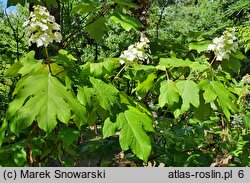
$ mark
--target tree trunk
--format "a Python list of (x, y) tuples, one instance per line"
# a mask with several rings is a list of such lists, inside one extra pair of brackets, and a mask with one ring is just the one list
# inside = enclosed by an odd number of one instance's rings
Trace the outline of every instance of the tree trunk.
[(134, 3), (138, 5), (139, 8), (137, 9), (131, 9), (132, 12), (135, 16), (142, 24), (143, 25), (140, 29), (141, 32), (144, 33), (146, 29), (149, 25), (148, 16), (148, 11), (151, 5), (151, 0), (134, 0)]

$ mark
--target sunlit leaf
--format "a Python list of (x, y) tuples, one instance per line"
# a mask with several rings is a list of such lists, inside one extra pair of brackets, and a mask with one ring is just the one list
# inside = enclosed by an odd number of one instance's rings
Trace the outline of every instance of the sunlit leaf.
[(114, 107), (117, 103), (118, 105), (119, 100), (118, 95), (118, 90), (110, 83), (108, 84), (99, 79), (96, 79), (92, 77), (90, 77), (90, 82), (92, 83), (94, 90), (96, 94), (97, 99), (102, 107), (107, 110), (110, 111), (111, 111), (111, 107)]
[(135, 89), (141, 97), (145, 97), (146, 93), (150, 90), (148, 89), (151, 89), (155, 83), (154, 81), (156, 78), (157, 77), (155, 73), (150, 73), (152, 74), (149, 74), (147, 78), (143, 82), (139, 82), (137, 87)]
[(147, 135), (145, 131), (154, 131), (153, 127), (152, 126), (152, 121), (146, 114), (142, 113), (135, 108), (133, 107), (129, 107), (129, 110), (125, 111), (124, 113), (120, 113), (118, 117), (117, 118), (117, 125), (119, 130), (120, 128), (120, 135), (119, 139), (121, 147), (124, 151), (129, 150), (127, 149), (131, 148), (134, 154), (139, 158), (147, 162), (149, 156), (151, 151), (151, 144), (149, 136)]
[(126, 31), (130, 31), (131, 29), (138, 30), (141, 25), (139, 21), (136, 19), (127, 15), (119, 13), (116, 13), (116, 14), (110, 17), (110, 18), (114, 23), (119, 24), (117, 23), (121, 24), (121, 25)]
[(184, 80), (186, 81), (181, 81), (177, 82), (176, 87), (177, 85), (178, 91), (181, 97), (183, 102), (182, 105), (181, 110), (186, 111), (190, 108), (190, 104), (191, 104), (195, 107), (198, 108), (200, 104), (199, 99), (199, 90), (195, 82), (191, 80)]
[(51, 132), (55, 127), (57, 123), (57, 119), (67, 125), (71, 117), (71, 111), (78, 117), (81, 122), (77, 126), (84, 124), (85, 123), (86, 117), (86, 109), (81, 105), (58, 79), (54, 77), (49, 74), (42, 74), (38, 75), (30, 76), (19, 81), (18, 85), (14, 93), (16, 94), (13, 102), (10, 103), (9, 108), (7, 112), (7, 119), (11, 121), (10, 126), (12, 131), (18, 134), (20, 130), (24, 129), (28, 127), (35, 121), (37, 121), (39, 127), (47, 132)]
[(103, 131), (102, 129), (103, 133), (103, 138), (106, 138), (111, 136), (115, 134), (116, 128), (116, 126), (114, 122), (113, 124), (110, 120), (110, 118), (107, 118), (104, 122)]
[(176, 87), (176, 83), (175, 83), (171, 80), (166, 80), (168, 81), (163, 81), (161, 84), (159, 99), (159, 103), (160, 107), (162, 107), (166, 104), (170, 105), (171, 107), (174, 103), (178, 103), (179, 99), (179, 95), (177, 85)]
[(189, 50), (195, 50), (199, 53), (203, 52), (201, 51), (206, 51), (208, 49), (208, 45), (212, 43), (212, 41), (210, 40), (202, 40), (204, 41), (192, 42), (189, 44)]

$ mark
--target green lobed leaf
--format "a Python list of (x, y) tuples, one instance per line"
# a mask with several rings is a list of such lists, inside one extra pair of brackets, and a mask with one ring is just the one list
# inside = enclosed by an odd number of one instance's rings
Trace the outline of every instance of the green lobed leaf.
[(65, 67), (74, 67), (75, 61), (77, 60), (74, 56), (69, 53), (68, 52), (68, 51), (61, 49), (61, 51), (60, 49), (58, 53), (60, 53), (56, 56), (51, 57), (51, 60), (56, 63)]
[(150, 73), (152, 74), (149, 74), (147, 78), (143, 82), (139, 82), (137, 87), (135, 89), (141, 97), (145, 97), (146, 93), (153, 87), (155, 83), (154, 81), (156, 77), (157, 77), (155, 73)]
[(85, 86), (86, 87), (83, 87), (78, 89), (77, 98), (80, 103), (85, 106), (89, 106), (88, 107), (92, 105), (93, 104), (92, 101), (93, 101), (92, 98), (95, 92), (93, 88), (89, 88)]
[(194, 62), (191, 62), (191, 61), (187, 59), (185, 60), (173, 57), (171, 58), (160, 58), (160, 60), (159, 65), (162, 66), (167, 67), (165, 68), (178, 67), (188, 67)]
[(10, 77), (14, 77), (17, 76), (19, 71), (23, 66), (20, 62), (16, 62), (5, 72), (4, 76)]
[(242, 117), (244, 126), (248, 129), (250, 129), (250, 113), (248, 113)]
[(212, 81), (211, 84), (213, 88), (213, 90), (217, 95), (218, 96), (217, 101), (221, 108), (222, 108), (223, 112), (229, 121), (230, 117), (230, 113), (229, 111), (235, 112), (238, 110), (233, 102), (234, 101), (236, 97), (221, 83), (217, 81)]
[(83, 87), (84, 88), (79, 88), (78, 91), (77, 97), (78, 101), (86, 107), (88, 111), (89, 111), (87, 115), (88, 117), (86, 122), (90, 125), (91, 125), (96, 122), (98, 118), (96, 108), (94, 107), (95, 101), (93, 97), (95, 94), (95, 90), (93, 88)]
[(92, 23), (91, 24), (91, 20), (90, 20), (86, 23), (89, 24), (85, 29), (85, 32), (88, 32), (93, 39), (94, 39), (99, 43), (100, 43), (103, 36), (107, 28), (106, 27), (106, 20), (102, 17), (99, 18)]
[(91, 76), (98, 77), (102, 77), (106, 75), (106, 74), (111, 75), (114, 71), (116, 68), (120, 67), (119, 59), (113, 59), (109, 58), (102, 62), (96, 63), (92, 63), (88, 62), (83, 66), (82, 71), (86, 73), (87, 71)]
[(227, 72), (233, 71), (234, 72), (238, 73), (240, 71), (241, 65), (240, 61), (238, 60), (223, 60), (222, 64), (221, 62), (222, 69), (226, 71)]
[(240, 60), (247, 59), (247, 56), (242, 53), (241, 51), (237, 50), (236, 52), (232, 54), (232, 56), (235, 60), (236, 59)]
[(201, 72), (205, 70), (205, 68), (206, 70), (208, 66), (204, 64), (200, 64), (200, 63), (196, 61), (197, 62), (192, 62), (189, 66), (191, 69), (196, 71)]
[(214, 90), (213, 92), (213, 88), (212, 85), (208, 84), (204, 86), (203, 87), (204, 91), (205, 90), (203, 94), (205, 102), (205, 103), (209, 103), (213, 101), (217, 98), (217, 94), (216, 94)]
[(166, 104), (170, 105), (171, 107), (174, 103), (178, 103), (179, 101), (179, 96), (178, 89), (176, 85), (176, 83), (171, 80), (166, 80), (168, 81), (164, 81), (161, 83), (159, 99), (159, 103), (160, 107), (162, 107)]
[(104, 125), (102, 130), (103, 134), (103, 138), (106, 138), (114, 135), (116, 131), (116, 124), (111, 122), (110, 119), (111, 118), (107, 118), (104, 122)]
[(40, 60), (36, 60), (35, 57), (35, 51), (30, 51), (25, 57), (20, 60), (20, 62), (21, 62), (23, 66), (18, 72), (19, 73), (23, 75), (21, 76), (23, 76), (30, 73), (30, 72), (34, 70), (35, 71), (36, 71), (42, 68), (43, 64), (42, 66), (42, 61)]
[(195, 107), (198, 108), (200, 104), (199, 97), (199, 90), (195, 82), (191, 80), (185, 80), (183, 81), (178, 81), (176, 85), (178, 89), (178, 91), (182, 99), (181, 113), (185, 112), (186, 111), (190, 108), (190, 104), (191, 104)]
[(115, 13), (114, 15), (109, 18), (114, 22), (114, 23), (119, 24), (127, 31), (130, 31), (131, 29), (138, 30), (140, 28), (141, 24), (138, 20), (134, 18), (124, 14), (120, 13)]
[(233, 102), (235, 100), (235, 96), (231, 93), (229, 89), (228, 89), (221, 83), (217, 81), (212, 81), (205, 85), (201, 89), (205, 91), (203, 95), (206, 103), (213, 102), (211, 101), (217, 100), (217, 101), (223, 112), (227, 118), (228, 119), (230, 119), (230, 111), (235, 112), (238, 110)]
[(202, 94), (200, 92), (200, 103), (199, 107), (194, 109), (194, 114), (196, 118), (202, 121), (203, 121), (210, 117), (211, 116), (211, 112), (212, 112), (210, 104), (206, 103), (204, 99)]
[(35, 57), (35, 51), (29, 51), (31, 52), (27, 53), (25, 57), (24, 57), (19, 61), (15, 63), (6, 71), (5, 76), (16, 76), (17, 74), (21, 74), (23, 76), (27, 74), (28, 74), (33, 71), (37, 71), (41, 69), (42, 69), (43, 65), (41, 60), (37, 60), (33, 57)]
[(202, 40), (204, 41), (193, 42), (189, 43), (189, 50), (195, 50), (199, 53), (200, 53), (207, 50), (208, 49), (208, 45), (212, 43), (212, 41), (210, 40)]
[(137, 109), (142, 112), (150, 116), (152, 116), (151, 112), (149, 111), (147, 107), (139, 102), (135, 101), (132, 97), (128, 96), (125, 92), (121, 91), (122, 92), (119, 92), (120, 99), (120, 103), (123, 104), (130, 105), (136, 107), (136, 109)]
[(73, 13), (77, 14), (82, 15), (86, 13), (91, 12), (96, 8), (97, 5), (98, 7), (98, 3), (90, 0), (84, 0), (86, 1), (82, 2), (74, 7), (72, 10), (72, 14)]
[(66, 145), (70, 145), (79, 138), (80, 134), (81, 133), (77, 130), (70, 128), (65, 128), (61, 129), (58, 135), (58, 138), (63, 141)]
[(117, 118), (117, 126), (119, 130), (120, 128), (120, 134), (119, 139), (122, 150), (125, 151), (131, 148), (134, 154), (145, 162), (147, 162), (149, 156), (151, 151), (151, 144), (149, 136), (147, 135), (145, 131), (149, 131), (153, 132), (154, 130), (152, 126), (152, 119), (151, 119), (145, 114), (136, 109), (136, 108), (129, 106), (129, 109), (124, 112), (125, 113), (120, 113)]
[(9, 108), (6, 115), (7, 120), (10, 120), (10, 128), (14, 133), (18, 134), (20, 130), (24, 129), (30, 126), (32, 122), (37, 121), (39, 127), (47, 132), (51, 132), (55, 127), (57, 123), (57, 119), (67, 125), (71, 117), (71, 110), (79, 118), (80, 122), (78, 125), (79, 126), (85, 123), (86, 117), (86, 110), (73, 96), (67, 89), (58, 79), (54, 77), (49, 74), (40, 74), (38, 75), (30, 76), (19, 81), (19, 82), (14, 93), (16, 94), (13, 102), (10, 103)]
[(121, 0), (123, 1), (119, 0), (112, 0), (113, 2), (118, 4), (119, 5), (126, 6), (130, 8), (136, 8), (139, 7), (130, 0)]
[(99, 102), (101, 107), (111, 112), (111, 107), (113, 107), (116, 105), (114, 104), (119, 104), (119, 98), (118, 93), (119, 91), (110, 83), (108, 84), (99, 79), (96, 79), (92, 77), (90, 77), (90, 82), (92, 83), (96, 96), (96, 97)]

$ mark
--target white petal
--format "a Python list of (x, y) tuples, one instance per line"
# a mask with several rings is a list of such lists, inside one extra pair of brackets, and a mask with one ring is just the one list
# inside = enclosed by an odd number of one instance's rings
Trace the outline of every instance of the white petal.
[(215, 44), (211, 44), (208, 46), (208, 50), (214, 50), (215, 48)]

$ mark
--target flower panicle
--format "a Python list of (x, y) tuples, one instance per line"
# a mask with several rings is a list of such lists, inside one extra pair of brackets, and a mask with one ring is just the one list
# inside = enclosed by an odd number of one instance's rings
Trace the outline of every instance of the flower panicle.
[(50, 14), (46, 7), (41, 6), (39, 5), (35, 5), (37, 6), (33, 6), (33, 10), (30, 14), (30, 19), (25, 22), (24, 22), (23, 26), (25, 29), (26, 33), (29, 38), (28, 41), (30, 46), (32, 43), (36, 43), (38, 47), (43, 46), (47, 47), (50, 43), (57, 42), (61, 42), (62, 38), (61, 31), (60, 33), (61, 28), (60, 25), (55, 22), (55, 20), (54, 16), (50, 15)]
[(150, 52), (150, 48), (148, 43), (150, 42), (148, 38), (144, 36), (141, 36), (140, 41), (141, 42), (138, 42), (129, 46), (127, 50), (123, 51), (121, 55), (120, 54), (121, 61), (120, 59), (120, 63), (122, 66), (125, 62), (124, 59), (132, 63), (132, 62), (143, 61), (148, 61)]
[(228, 60), (232, 52), (236, 52), (236, 51), (238, 48), (237, 37), (235, 36), (235, 32), (236, 32), (235, 28), (227, 28), (223, 33), (223, 35), (219, 37), (217, 37), (213, 39), (213, 43), (208, 46), (208, 50), (210, 50), (214, 52), (215, 56), (217, 61), (221, 61), (224, 59)]

